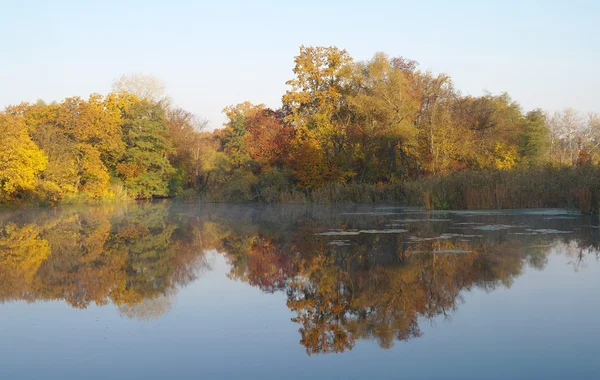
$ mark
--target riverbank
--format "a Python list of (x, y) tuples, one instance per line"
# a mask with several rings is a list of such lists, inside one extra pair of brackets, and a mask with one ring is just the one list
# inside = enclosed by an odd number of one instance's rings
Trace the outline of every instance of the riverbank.
[[(598, 213), (600, 209), (600, 166), (562, 167), (549, 167), (528, 169), (475, 171), (465, 171), (444, 175), (422, 177), (395, 184), (339, 183), (332, 183), (313, 190), (302, 190), (289, 186), (282, 188), (252, 186), (242, 192), (210, 192), (198, 193), (191, 191), (185, 191), (176, 196), (168, 198), (174, 201), (216, 203), (313, 204), (368, 204), (373, 203), (400, 204), (423, 207), (429, 210), (473, 210), (496, 209), (547, 208), (561, 208), (576, 209), (583, 213)], [(111, 197), (95, 198), (81, 195), (63, 198), (60, 202), (39, 201), (2, 205), (7, 208), (27, 206), (42, 206), (76, 204), (97, 204), (138, 202), (121, 190)]]
[[(251, 190), (252, 196), (250, 202), (267, 203), (399, 203), (415, 206), (421, 206), (431, 210), (471, 210), (494, 209), (543, 208), (569, 208), (576, 209), (583, 213), (598, 213), (600, 208), (600, 166), (589, 166), (573, 167), (545, 167), (509, 170), (464, 171), (445, 175), (423, 177), (406, 181), (400, 184), (346, 184), (334, 183), (311, 191), (291, 190), (272, 191), (272, 189), (256, 187)], [(240, 199), (232, 198), (223, 193), (208, 193), (200, 196), (201, 201), (212, 202), (239, 203)], [(188, 194), (187, 199), (195, 198)]]

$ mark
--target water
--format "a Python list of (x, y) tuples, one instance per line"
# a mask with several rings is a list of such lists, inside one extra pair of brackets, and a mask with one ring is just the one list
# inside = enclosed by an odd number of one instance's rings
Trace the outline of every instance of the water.
[(559, 210), (428, 213), (418, 209), (377, 206), (293, 206), (273, 207), (155, 203), (139, 205), (3, 211), (0, 215), (0, 379), (325, 378), (396, 378), (527, 379), (600, 378), (599, 265), (600, 230), (597, 219)]

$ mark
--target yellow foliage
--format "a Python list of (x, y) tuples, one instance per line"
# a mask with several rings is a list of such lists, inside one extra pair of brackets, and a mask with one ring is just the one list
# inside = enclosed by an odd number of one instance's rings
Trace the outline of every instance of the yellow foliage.
[(496, 143), (494, 151), (494, 156), (495, 158), (494, 163), (496, 169), (509, 170), (515, 166), (517, 162), (518, 154), (516, 148), (513, 146), (507, 146), (502, 143)]
[(90, 145), (86, 144), (78, 144), (77, 148), (81, 157), (80, 160), (80, 169), (82, 173), (80, 181), (80, 191), (81, 191), (92, 197), (100, 197), (112, 195), (109, 189), (110, 176), (106, 167), (100, 157), (100, 153)]
[(37, 182), (36, 175), (41, 171), (45, 169), (48, 161), (43, 151), (39, 149), (31, 139), (22, 121), (15, 117), (7, 115), (0, 114), (0, 152), (0, 198), (8, 198), (19, 190), (31, 190), (35, 188)]
[(39, 238), (39, 228), (33, 224), (28, 224), (20, 228), (14, 224), (10, 223), (0, 231), (0, 274), (4, 274), (0, 278), (6, 278), (23, 283), (29, 286), (41, 264), (47, 259), (50, 253), (50, 247), (47, 241)]

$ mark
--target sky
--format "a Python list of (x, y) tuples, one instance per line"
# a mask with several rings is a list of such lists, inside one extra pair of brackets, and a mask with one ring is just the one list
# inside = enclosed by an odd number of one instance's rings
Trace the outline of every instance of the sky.
[(58, 101), (71, 96), (87, 97), (90, 93), (108, 93), (114, 80), (123, 74), (136, 73), (150, 74), (164, 80), (173, 103), (209, 120), (209, 129), (220, 128), (225, 118), (221, 111), (226, 106), (246, 101), (278, 107), (286, 87), (285, 82), (293, 77), (294, 56), (298, 54), (300, 45), (336, 46), (347, 50), (355, 60), (367, 60), (380, 51), (392, 56), (402, 56), (418, 61), (422, 69), (450, 75), (456, 88), (466, 95), (507, 92), (527, 110), (538, 108), (553, 112), (569, 106), (583, 113), (600, 111), (598, 92), (600, 88), (600, 1), (490, 1), (324, 1), (151, 1), (54, 1), (0, 0), (0, 108), (23, 101)]

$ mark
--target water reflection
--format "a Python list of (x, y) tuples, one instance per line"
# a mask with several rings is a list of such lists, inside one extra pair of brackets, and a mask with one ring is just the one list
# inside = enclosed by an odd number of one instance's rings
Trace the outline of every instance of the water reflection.
[(462, 302), (461, 294), (476, 287), (487, 291), (510, 286), (526, 265), (541, 270), (546, 266), (549, 251), (558, 249), (568, 256), (574, 271), (599, 258), (600, 234), (597, 223), (589, 217), (566, 215), (562, 212), (428, 213), (413, 209), (390, 209), (321, 207), (270, 207), (195, 205), (157, 203), (93, 208), (69, 208), (4, 212), (0, 218), (0, 300), (4, 302), (19, 300), (34, 302), (40, 300), (63, 301), (78, 309), (92, 304), (115, 304), (123, 317), (141, 319), (157, 318), (169, 312), (178, 290), (212, 269), (207, 252), (214, 250), (225, 257), (230, 267), (228, 277), (268, 292), (285, 292), (288, 307), (295, 314), (293, 321), (299, 325), (300, 341), (308, 354), (339, 352), (351, 349), (359, 339), (375, 339), (382, 348), (392, 347), (395, 342), (417, 338), (422, 335), (419, 325), (440, 316), (449, 316)]

